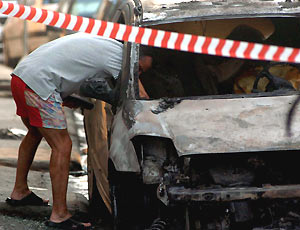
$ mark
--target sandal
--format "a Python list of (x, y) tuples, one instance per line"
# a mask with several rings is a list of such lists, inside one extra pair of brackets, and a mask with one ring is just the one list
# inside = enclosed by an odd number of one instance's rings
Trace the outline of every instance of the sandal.
[(44, 201), (42, 198), (38, 197), (35, 193), (31, 192), (31, 193), (22, 199), (20, 200), (16, 200), (9, 197), (6, 199), (6, 203), (12, 206), (23, 206), (27, 205), (36, 206), (49, 206), (48, 201)]
[(92, 229), (92, 227), (90, 226), (84, 226), (83, 223), (81, 223), (75, 220), (70, 217), (70, 218), (62, 222), (58, 223), (53, 222), (49, 220), (44, 224), (47, 226), (53, 228), (61, 229), (78, 230), (85, 230)]

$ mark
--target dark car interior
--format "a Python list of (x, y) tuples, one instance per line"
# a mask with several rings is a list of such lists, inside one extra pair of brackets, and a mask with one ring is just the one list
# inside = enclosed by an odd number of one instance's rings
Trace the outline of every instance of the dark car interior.
[[(141, 55), (147, 55), (153, 57), (153, 64), (151, 69), (141, 74), (140, 79), (144, 87), (150, 98), (155, 99), (166, 97), (170, 98), (183, 97), (188, 97), (212, 95), (227, 95), (280, 92), (281, 93), (294, 91), (298, 89), (300, 81), (300, 66), (296, 64), (280, 63), (262, 61), (235, 59), (209, 55), (197, 54), (145, 46), (141, 46), (140, 51)], [(259, 30), (249, 25), (242, 23), (233, 28), (225, 38), (235, 40), (298, 48), (300, 47), (300, 23), (298, 18), (267, 18), (274, 26), (272, 33), (266, 37), (264, 34), (264, 27), (263, 24)], [(169, 24), (170, 31), (176, 31), (176, 25)], [(184, 26), (177, 23), (179, 28)], [(187, 22), (186, 27), (190, 26)], [(159, 29), (159, 25), (155, 27)], [(267, 27), (266, 30), (271, 30)]]

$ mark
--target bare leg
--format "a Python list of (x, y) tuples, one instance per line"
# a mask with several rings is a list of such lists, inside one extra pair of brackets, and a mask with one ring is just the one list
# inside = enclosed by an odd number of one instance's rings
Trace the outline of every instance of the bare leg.
[(34, 157), (38, 146), (40, 144), (42, 137), (37, 128), (32, 126), (29, 124), (29, 120), (26, 118), (22, 118), (22, 120), (25, 125), (28, 129), (28, 133), (27, 134), (22, 141), (19, 148), (17, 168), (15, 185), (12, 193), (11, 194), (11, 198), (14, 199), (19, 200), (30, 194), (30, 191), (28, 187), (27, 180), (28, 173)]
[[(56, 129), (38, 128), (40, 132), (46, 140), (51, 147), (52, 151), (50, 162), (50, 174), (52, 186), (53, 204), (52, 212), (50, 217), (50, 221), (58, 223), (63, 221), (67, 219), (72, 216), (67, 209), (67, 205), (66, 198), (68, 182), (70, 157), (72, 146), (72, 142), (66, 129)], [(86, 226), (90, 226), (89, 222)]]

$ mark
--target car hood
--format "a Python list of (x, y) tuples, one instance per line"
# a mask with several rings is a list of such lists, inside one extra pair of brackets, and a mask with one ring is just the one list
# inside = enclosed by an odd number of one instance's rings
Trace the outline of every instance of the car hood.
[(300, 149), (300, 117), (295, 116), (292, 127), (294, 134), (292, 137), (288, 137), (285, 131), (287, 114), (296, 96), (294, 95), (287, 96), (243, 98), (221, 99), (208, 99), (196, 100), (186, 99), (182, 100), (130, 101), (125, 105), (123, 112), (123, 118), (129, 130), (129, 139), (139, 135), (156, 136), (164, 137), (171, 139), (180, 155), (215, 153), (249, 152), (256, 151), (290, 150)]

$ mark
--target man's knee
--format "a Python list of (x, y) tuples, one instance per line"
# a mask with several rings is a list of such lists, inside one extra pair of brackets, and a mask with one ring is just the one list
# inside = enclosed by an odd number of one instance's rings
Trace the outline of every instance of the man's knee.
[(61, 129), (55, 129), (39, 128), (39, 130), (50, 146), (52, 150), (53, 151), (58, 152), (56, 151), (61, 152), (65, 154), (68, 154), (71, 150), (72, 146), (72, 142), (68, 132), (66, 129), (59, 130)]
[(57, 150), (63, 154), (65, 154), (69, 155), (71, 153), (72, 145), (72, 141), (69, 135), (66, 135), (61, 137), (59, 143), (56, 143), (55, 148), (56, 146)]
[(72, 141), (70, 137), (71, 136), (67, 136), (64, 143), (65, 148), (69, 150), (67, 151), (71, 151), (72, 147)]

